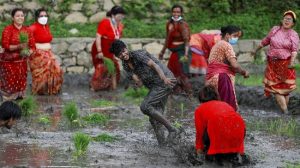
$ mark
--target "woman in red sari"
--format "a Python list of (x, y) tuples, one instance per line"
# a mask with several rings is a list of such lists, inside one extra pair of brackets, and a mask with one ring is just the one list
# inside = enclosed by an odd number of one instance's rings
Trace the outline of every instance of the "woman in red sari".
[(288, 11), (284, 13), (282, 21), (280, 26), (274, 26), (266, 37), (262, 41), (256, 50), (257, 51), (266, 45), (270, 45), (267, 55), (267, 66), (265, 72), (265, 76), (263, 82), (265, 85), (265, 94), (268, 98), (272, 92), (275, 95), (276, 100), (279, 105), (282, 112), (288, 114), (288, 110), (287, 106), (289, 101), (289, 93), (296, 89), (296, 74), (295, 70), (293, 66), (299, 47), (299, 37), (296, 31), (293, 30), (296, 20), (296, 14), (292, 11)]
[(198, 154), (203, 153), (206, 157), (215, 157), (216, 161), (221, 163), (223, 158), (227, 157), (236, 157), (237, 154), (242, 155), (244, 154), (244, 140), (246, 127), (245, 123), (239, 113), (236, 112), (231, 106), (224, 102), (219, 100), (219, 96), (214, 87), (212, 86), (206, 86), (199, 92), (199, 100), (201, 104), (195, 111), (194, 115), (196, 132), (196, 138), (195, 147)]
[[(91, 90), (95, 91), (100, 90), (111, 88), (115, 90), (117, 86), (117, 82), (120, 78), (120, 70), (118, 62), (112, 53), (108, 52), (113, 41), (120, 38), (122, 35), (123, 25), (121, 22), (125, 15), (125, 12), (123, 8), (119, 6), (114, 6), (107, 14), (106, 18), (102, 19), (98, 25), (96, 36), (96, 40), (92, 46), (92, 52), (91, 50), (92, 59), (95, 70), (90, 84)], [(116, 71), (115, 70), (116, 74), (112, 75), (109, 74), (103, 62), (103, 57), (111, 59), (114, 63)]]
[(232, 45), (237, 44), (238, 39), (241, 35), (241, 31), (238, 27), (234, 26), (227, 26), (221, 28), (222, 40), (216, 43), (211, 50), (208, 61), (208, 70), (206, 76), (206, 80), (205, 84), (214, 86), (218, 92), (221, 100), (226, 102), (229, 104), (237, 111), (238, 109), (234, 86), (235, 80), (235, 72), (239, 73), (246, 78), (249, 76), (249, 72), (241, 68), (237, 61)]
[(63, 71), (60, 67), (58, 62), (55, 60), (55, 56), (51, 50), (51, 46), (50, 42), (52, 41), (52, 35), (50, 31), (49, 27), (47, 23), (48, 19), (47, 10), (43, 9), (39, 9), (35, 12), (36, 22), (29, 27), (33, 34), (35, 41), (36, 51), (30, 56), (29, 61), (30, 68), (32, 75), (32, 94), (43, 94), (50, 95), (59, 93), (63, 82)]
[[(19, 98), (23, 98), (25, 95), (26, 84), (27, 72), (27, 57), (32, 53), (35, 48), (35, 44), (34, 39), (31, 33), (28, 28), (23, 25), (24, 21), (24, 13), (22, 9), (18, 8), (12, 10), (11, 17), (12, 15), (13, 23), (5, 27), (2, 33), (2, 48), (4, 48), (4, 53), (0, 54), (0, 94), (4, 100), (13, 100)], [(28, 37), (28, 41), (20, 44), (20, 33), (24, 34)], [(22, 52), (22, 55), (20, 54), (22, 50), (28, 49), (29, 47), (29, 52)]]
[(162, 60), (166, 49), (167, 48), (172, 52), (170, 58), (168, 62), (168, 67), (176, 77), (181, 88), (183, 90), (190, 95), (192, 91), (192, 87), (188, 80), (189, 71), (190, 55), (189, 49), (190, 31), (189, 27), (186, 21), (182, 19), (183, 10), (182, 6), (178, 5), (174, 5), (172, 8), (172, 15), (171, 19), (167, 22), (166, 27), (166, 31), (167, 35), (165, 41), (165, 43), (159, 55), (159, 59)]

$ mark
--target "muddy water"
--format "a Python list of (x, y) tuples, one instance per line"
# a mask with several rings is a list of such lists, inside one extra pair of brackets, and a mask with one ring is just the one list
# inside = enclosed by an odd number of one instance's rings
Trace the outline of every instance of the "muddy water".
[[(188, 162), (184, 162), (180, 159), (187, 151), (184, 145), (174, 147), (175, 149), (168, 147), (159, 147), (157, 143), (147, 117), (140, 112), (138, 104), (133, 101), (127, 99), (122, 96), (123, 87), (113, 92), (91, 92), (85, 87), (76, 88), (72, 87), (66, 87), (60, 96), (36, 96), (39, 106), (38, 112), (29, 118), (24, 118), (11, 130), (3, 129), (0, 135), (0, 167), (8, 167), (19, 166), (30, 167), (53, 166), (103, 167), (164, 167), (168, 168), (179, 167), (188, 167), (192, 164)], [(246, 153), (250, 155), (252, 159), (252, 163), (243, 167), (283, 167), (290, 163), (296, 163), (300, 157), (300, 146), (295, 139), (271, 135), (261, 132), (253, 132), (249, 131), (247, 135), (245, 143)], [(81, 116), (84, 116), (92, 112), (90, 102), (94, 99), (104, 99), (118, 102), (118, 105), (111, 110), (104, 110), (103, 113), (109, 115), (111, 119), (108, 124), (101, 126), (94, 125), (77, 128), (71, 127), (61, 113), (63, 105), (67, 102), (74, 101), (80, 109)], [(189, 100), (182, 96), (178, 95), (171, 95), (168, 102), (165, 115), (173, 122), (180, 123), (185, 129), (185, 133), (183, 137), (185, 145), (189, 146), (193, 144), (195, 132), (193, 125), (193, 111), (198, 104), (196, 99)], [(86, 155), (78, 158), (73, 157), (74, 147), (72, 140), (73, 134), (79, 131), (94, 136), (105, 133), (118, 137), (119, 140), (112, 142), (90, 142)], [(241, 106), (241, 113), (245, 120), (251, 121), (257, 118), (264, 119), (285, 117), (276, 111), (270, 110), (263, 110)], [(46, 125), (38, 122), (38, 116), (50, 116), (51, 123)], [(218, 167), (213, 163), (205, 163), (200, 167)], [(295, 116), (299, 125), (300, 121), (299, 116)], [(225, 167), (232, 167), (228, 163)], [(174, 153), (179, 150), (182, 153)], [(79, 82), (75, 85), (82, 85)]]

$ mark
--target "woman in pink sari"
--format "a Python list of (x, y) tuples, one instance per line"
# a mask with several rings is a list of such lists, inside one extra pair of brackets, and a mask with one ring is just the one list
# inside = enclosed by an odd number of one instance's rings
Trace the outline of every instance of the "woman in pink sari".
[(208, 70), (206, 76), (206, 85), (210, 85), (214, 86), (219, 93), (221, 100), (226, 102), (229, 104), (237, 111), (238, 108), (237, 103), (234, 86), (235, 78), (235, 72), (239, 73), (245, 77), (245, 78), (249, 77), (249, 72), (241, 68), (239, 64), (237, 63), (237, 59), (234, 51), (232, 45), (237, 44), (238, 39), (241, 35), (241, 31), (238, 27), (229, 25), (221, 28), (222, 40), (215, 44), (211, 50), (208, 61)]

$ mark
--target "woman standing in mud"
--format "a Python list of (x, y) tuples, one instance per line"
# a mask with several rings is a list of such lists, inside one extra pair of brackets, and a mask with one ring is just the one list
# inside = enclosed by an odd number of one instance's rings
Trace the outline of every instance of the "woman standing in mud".
[[(92, 52), (91, 50), (92, 59), (95, 71), (91, 80), (90, 84), (91, 90), (96, 91), (104, 89), (116, 89), (117, 85), (117, 81), (119, 81), (120, 77), (120, 72), (119, 65), (117, 61), (114, 57), (112, 53), (109, 52), (109, 49), (113, 41), (120, 38), (122, 35), (123, 25), (121, 22), (125, 15), (125, 12), (123, 8), (119, 6), (115, 6), (107, 13), (107, 17), (103, 19), (99, 22), (97, 31), (96, 35), (96, 39), (92, 46)], [(111, 59), (114, 63), (116, 71), (116, 74), (110, 75), (104, 65), (103, 58), (104, 57)]]
[(292, 30), (296, 22), (296, 15), (293, 11), (289, 11), (285, 12), (283, 16), (282, 21), (280, 26), (274, 26), (266, 37), (262, 41), (258, 47), (255, 52), (265, 46), (270, 45), (269, 49), (267, 53), (267, 66), (265, 72), (265, 76), (263, 82), (265, 85), (265, 96), (269, 97), (271, 93), (275, 94), (275, 98), (280, 108), (283, 113), (288, 114), (288, 107), (287, 107), (289, 100), (289, 93), (296, 89), (296, 73), (294, 67), (295, 60), (299, 47), (299, 37), (296, 31)]
[(124, 43), (120, 40), (117, 40), (112, 43), (111, 51), (114, 55), (122, 60), (122, 64), (124, 69), (127, 73), (129, 79), (135, 81), (138, 86), (143, 85), (149, 89), (149, 93), (144, 99), (140, 107), (141, 110), (144, 114), (149, 116), (149, 121), (154, 129), (159, 145), (165, 143), (164, 131), (162, 129), (162, 125), (168, 129), (169, 133), (168, 140), (172, 142), (178, 133), (176, 128), (172, 126), (170, 122), (163, 116), (163, 114), (168, 97), (176, 83), (174, 76), (170, 70), (163, 64), (146, 51), (145, 50), (129, 51)]
[(50, 95), (59, 93), (63, 82), (63, 71), (60, 67), (58, 62), (55, 60), (55, 56), (51, 50), (52, 33), (51, 35), (50, 29), (47, 23), (48, 19), (47, 11), (42, 8), (35, 11), (36, 22), (29, 27), (33, 34), (35, 41), (36, 50), (29, 59), (29, 63), (32, 76), (32, 94), (43, 94)]
[(226, 158), (231, 160), (235, 158), (239, 155), (244, 155), (244, 140), (246, 127), (242, 117), (231, 106), (224, 102), (219, 100), (219, 96), (217, 92), (213, 86), (206, 86), (200, 91), (198, 99), (201, 104), (195, 111), (194, 115), (196, 132), (196, 138), (195, 147), (198, 154), (204, 154), (207, 159), (213, 158), (220, 164), (222, 164), (222, 159)]
[(167, 22), (166, 27), (166, 37), (164, 45), (159, 55), (159, 59), (162, 60), (166, 49), (167, 48), (172, 52), (170, 58), (168, 62), (168, 67), (176, 77), (182, 90), (184, 90), (187, 94), (191, 95), (192, 91), (192, 87), (188, 80), (189, 69), (190, 55), (189, 49), (190, 31), (189, 27), (187, 23), (183, 18), (183, 7), (179, 5), (174, 5), (172, 8), (172, 15), (171, 19)]
[(249, 77), (249, 72), (241, 68), (239, 64), (237, 63), (237, 59), (234, 51), (232, 45), (237, 44), (238, 39), (241, 35), (241, 29), (235, 26), (230, 25), (222, 28), (221, 29), (222, 40), (216, 43), (211, 50), (208, 60), (208, 70), (206, 76), (206, 80), (205, 85), (212, 85), (219, 93), (221, 100), (226, 102), (229, 104), (237, 111), (238, 107), (236, 98), (234, 85), (235, 79), (235, 72), (239, 73), (245, 77), (245, 78)]
[(14, 8), (11, 13), (13, 23), (5, 27), (2, 33), (2, 47), (5, 52), (0, 54), (0, 93), (4, 101), (5, 100), (13, 100), (19, 98), (23, 98), (25, 95), (26, 84), (27, 74), (27, 57), (30, 56), (35, 48), (35, 43), (32, 34), (27, 27), (23, 25), (25, 16), (22, 8)]

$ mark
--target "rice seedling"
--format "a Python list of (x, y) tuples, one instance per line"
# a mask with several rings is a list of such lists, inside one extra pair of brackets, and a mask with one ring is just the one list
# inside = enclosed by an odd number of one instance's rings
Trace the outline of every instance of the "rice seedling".
[(22, 116), (27, 117), (33, 114), (37, 108), (38, 107), (36, 101), (33, 96), (29, 96), (19, 102), (19, 104), (22, 110)]
[(136, 98), (142, 98), (146, 96), (148, 93), (149, 91), (146, 87), (142, 86), (144, 87), (136, 88), (131, 88), (127, 89), (125, 93), (124, 94), (125, 97)]
[(300, 162), (295, 162), (297, 163), (286, 163), (286, 164), (285, 168), (300, 168)]
[(78, 132), (74, 134), (72, 139), (73, 139), (74, 144), (75, 148), (75, 150), (74, 155), (77, 156), (77, 157), (82, 155), (86, 153), (88, 146), (91, 140), (91, 137), (89, 135), (79, 132)]
[[(21, 44), (25, 44), (23, 43), (27, 44), (28, 42), (29, 36), (28, 38), (28, 33), (26, 32), (21, 32), (19, 35), (19, 40)], [(28, 47), (24, 48), (23, 48), (20, 53), (21, 56), (25, 57), (30, 55), (30, 53)]]
[(92, 140), (98, 142), (113, 142), (117, 140), (118, 140), (118, 138), (114, 136), (104, 133), (102, 134), (101, 134), (95, 137), (92, 137)]
[(115, 74), (115, 67), (114, 63), (111, 59), (104, 57), (103, 56), (103, 60), (104, 64), (108, 71), (108, 74), (113, 75)]
[(48, 116), (43, 116), (39, 118), (38, 121), (40, 123), (46, 125), (50, 123), (51, 122)]
[(78, 108), (75, 102), (70, 102), (66, 104), (63, 108), (63, 115), (72, 123), (76, 122), (77, 120), (78, 122), (79, 115)]
[(108, 116), (103, 114), (93, 113), (94, 114), (89, 114), (89, 115), (82, 118), (85, 121), (90, 124), (95, 124), (104, 125), (109, 121), (109, 117)]
[(103, 100), (92, 100), (90, 104), (91, 104), (92, 107), (103, 107), (114, 106), (118, 104), (115, 102), (110, 101), (102, 99)]
[(173, 124), (174, 127), (178, 129), (181, 128), (182, 128), (182, 124), (176, 120)]
[(300, 64), (297, 64), (293, 67), (298, 71), (300, 71)]

